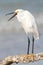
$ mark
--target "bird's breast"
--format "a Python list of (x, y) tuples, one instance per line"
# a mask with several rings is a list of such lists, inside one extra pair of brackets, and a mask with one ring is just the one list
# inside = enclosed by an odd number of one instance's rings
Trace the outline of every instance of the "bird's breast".
[(29, 31), (29, 33), (32, 32), (32, 26), (31, 22), (25, 20), (25, 21), (22, 22), (22, 26), (24, 29), (27, 34)]

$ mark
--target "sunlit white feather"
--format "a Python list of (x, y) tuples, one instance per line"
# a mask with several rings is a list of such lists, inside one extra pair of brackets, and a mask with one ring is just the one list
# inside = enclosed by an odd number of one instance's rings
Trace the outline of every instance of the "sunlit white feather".
[(39, 39), (39, 35), (36, 23), (34, 16), (28, 11), (27, 10), (26, 10), (19, 9), (15, 11), (18, 11), (17, 18), (19, 22), (20, 22), (26, 33), (26, 34), (31, 33), (32, 33), (35, 39)]

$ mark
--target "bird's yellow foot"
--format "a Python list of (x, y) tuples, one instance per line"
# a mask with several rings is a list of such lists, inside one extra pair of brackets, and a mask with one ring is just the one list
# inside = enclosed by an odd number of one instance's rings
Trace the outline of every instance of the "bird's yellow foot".
[(34, 61), (34, 56), (35, 58), (34, 54), (28, 54), (28, 59), (29, 57), (30, 61)]
[(30, 54), (32, 62), (33, 60), (34, 62), (34, 54)]

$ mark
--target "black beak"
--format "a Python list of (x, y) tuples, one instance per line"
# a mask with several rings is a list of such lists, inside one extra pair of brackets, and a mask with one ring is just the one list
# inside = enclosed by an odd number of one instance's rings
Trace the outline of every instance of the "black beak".
[(10, 12), (12, 13), (7, 13), (6, 16), (9, 15), (14, 14), (14, 12)]
[(7, 20), (9, 21), (17, 15), (17, 13), (16, 12), (12, 12), (12, 13), (5, 14), (8, 15), (13, 14), (13, 16)]

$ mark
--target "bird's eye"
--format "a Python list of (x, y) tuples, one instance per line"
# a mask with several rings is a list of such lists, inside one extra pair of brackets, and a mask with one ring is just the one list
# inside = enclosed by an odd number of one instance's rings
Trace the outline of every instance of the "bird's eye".
[(18, 14), (18, 10), (16, 13)]
[(18, 14), (18, 13), (17, 9), (15, 12)]

